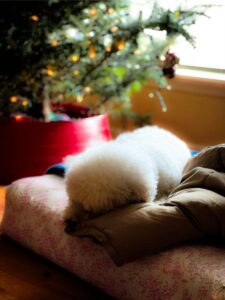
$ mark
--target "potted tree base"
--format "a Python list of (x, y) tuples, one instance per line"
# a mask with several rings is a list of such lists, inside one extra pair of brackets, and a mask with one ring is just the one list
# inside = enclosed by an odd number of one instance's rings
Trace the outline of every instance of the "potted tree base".
[(73, 154), (77, 154), (83, 151), (88, 147), (96, 143), (111, 140), (108, 117), (107, 115), (102, 115), (85, 118), (75, 121), (56, 121), (52, 122), (28, 121), (24, 122), (8, 121), (0, 121), (0, 138), (1, 142), (0, 155), (0, 184), (8, 184), (15, 180), (23, 177), (43, 175), (49, 166), (53, 164), (60, 163), (66, 155)]

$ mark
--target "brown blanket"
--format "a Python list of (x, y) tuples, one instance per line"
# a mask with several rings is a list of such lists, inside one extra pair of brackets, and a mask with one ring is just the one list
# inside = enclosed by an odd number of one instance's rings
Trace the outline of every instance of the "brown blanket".
[(183, 244), (181, 243), (202, 239), (212, 239), (221, 240), (225, 239), (225, 144), (205, 149), (189, 161), (185, 168), (185, 173), (181, 183), (169, 196), (164, 203), (158, 204), (141, 203), (133, 204), (106, 214), (92, 220), (87, 221), (79, 225), (74, 235), (81, 237), (89, 236), (102, 245), (108, 252), (116, 264), (119, 265), (133, 260), (145, 255), (155, 253), (173, 246)]

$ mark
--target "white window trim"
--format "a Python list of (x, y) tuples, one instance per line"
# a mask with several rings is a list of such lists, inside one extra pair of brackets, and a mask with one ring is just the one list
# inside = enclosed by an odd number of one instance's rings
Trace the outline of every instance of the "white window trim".
[(179, 65), (176, 70), (176, 75), (180, 75), (189, 77), (200, 78), (210, 79), (215, 80), (219, 80), (224, 81), (224, 85), (225, 83), (225, 70), (208, 68), (199, 67), (191, 66)]

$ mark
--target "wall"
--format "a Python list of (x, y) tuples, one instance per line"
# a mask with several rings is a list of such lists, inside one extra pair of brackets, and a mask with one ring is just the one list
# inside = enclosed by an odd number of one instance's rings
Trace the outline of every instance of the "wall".
[[(220, 143), (225, 143), (225, 81), (202, 79), (192, 77), (177, 76), (168, 82), (172, 89), (161, 91), (167, 105), (167, 112), (163, 112), (157, 98), (149, 98), (148, 93), (157, 89), (150, 84), (144, 87), (141, 93), (133, 94), (133, 110), (141, 113), (152, 112), (152, 123), (170, 130), (185, 140), (191, 148), (198, 150), (208, 145), (212, 145)], [(131, 129), (133, 125), (127, 124), (125, 125), (120, 122), (111, 121), (112, 131), (114, 136), (118, 134), (121, 126), (124, 129)]]

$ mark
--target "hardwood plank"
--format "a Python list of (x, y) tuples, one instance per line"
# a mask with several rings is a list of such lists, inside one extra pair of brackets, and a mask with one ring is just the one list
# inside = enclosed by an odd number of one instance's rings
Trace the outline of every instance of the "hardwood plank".
[(5, 193), (6, 187), (2, 186), (0, 186), (0, 222), (1, 222), (3, 214), (5, 203)]
[[(40, 299), (74, 299), (75, 296), (79, 295), (80, 299), (90, 299), (89, 296), (93, 299), (112, 299), (112, 298), (78, 278), (74, 275), (56, 265), (14, 242), (5, 236), (0, 236), (0, 288), (7, 290), (2, 284), (1, 272), (8, 274), (9, 283), (17, 286), (20, 282), (22, 291), (24, 286), (29, 289), (31, 289), (34, 294), (38, 293), (38, 297), (43, 294), (44, 296), (44, 290), (48, 290), (51, 294), (51, 298), (37, 298)], [(29, 299), (34, 299), (32, 295), (32, 298), (26, 298)]]
[(0, 279), (1, 285), (0, 292), (3, 299), (6, 297), (9, 299), (20, 299), (27, 300), (34, 299), (32, 300), (51, 299), (56, 299), (54, 300), (63, 299), (70, 299), (72, 300), (74, 298), (72, 296), (68, 297), (69, 296), (65, 293), (64, 295), (59, 293), (58, 290), (54, 291), (45, 289), (45, 288), (39, 285), (31, 284), (30, 282), (26, 281), (7, 273), (0, 270)]

